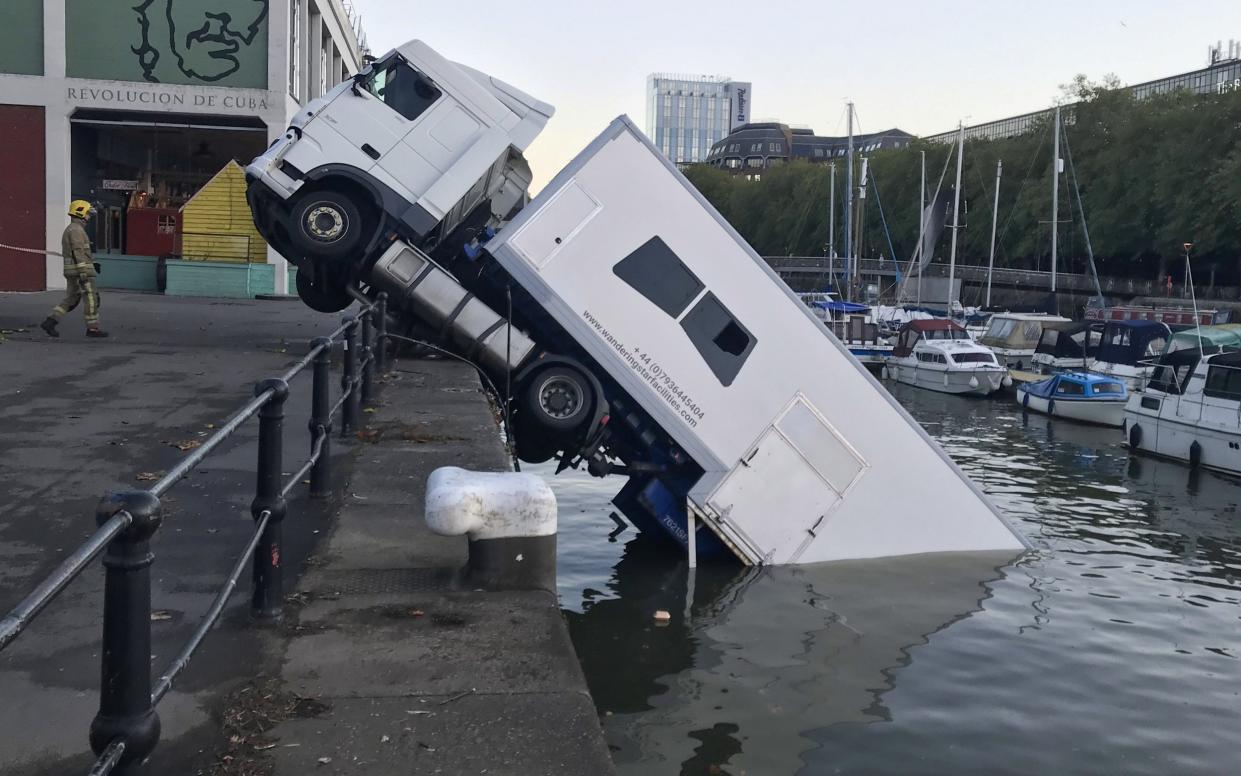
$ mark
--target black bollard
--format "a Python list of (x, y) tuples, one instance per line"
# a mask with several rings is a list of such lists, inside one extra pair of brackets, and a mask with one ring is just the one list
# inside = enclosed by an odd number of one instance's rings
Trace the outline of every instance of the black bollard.
[(331, 410), (330, 383), (330, 365), (332, 342), (329, 338), (321, 337), (311, 341), (311, 348), (321, 348), (313, 361), (312, 388), (312, 406), (309, 427), (311, 434), (311, 454), (322, 436), (322, 444), (319, 457), (311, 469), (309, 495), (313, 498), (323, 498), (329, 495), (331, 487), (330, 454), (332, 421), (330, 416)]
[(286, 502), (283, 496), (282, 452), (284, 405), (290, 389), (284, 380), (273, 378), (261, 381), (255, 387), (256, 396), (270, 390), (274, 393), (259, 412), (259, 430), (256, 484), (256, 494), (251, 506), (252, 517), (258, 522), (266, 512), (270, 515), (253, 557), (253, 585), (251, 613), (256, 620), (279, 620), (282, 614), (283, 580), (281, 560), (282, 522), (286, 512)]
[(387, 340), (387, 303), (388, 297), (386, 292), (381, 291), (377, 296), (376, 304), (372, 314), (375, 316), (376, 336), (375, 350), (376, 356), (375, 364), (379, 374), (382, 377), (386, 369), (387, 358), (386, 354)]
[(374, 355), (374, 331), (372, 315), (370, 311), (362, 316), (361, 375), (361, 386), (360, 403), (369, 406), (373, 403)]
[(93, 751), (99, 755), (117, 738), (124, 740), (125, 750), (114, 773), (134, 775), (141, 772), (142, 765), (158, 743), (161, 722), (151, 704), (151, 606), (150, 567), (154, 557), (150, 549), (150, 540), (162, 522), (159, 499), (145, 490), (105, 494), (97, 509), (96, 522), (101, 526), (120, 511), (128, 512), (133, 519), (129, 527), (110, 542), (102, 560), (105, 570), (105, 578), (100, 700), (99, 712), (91, 723), (89, 739)]
[(348, 325), (344, 334), (344, 372), (341, 379), (341, 388), (345, 395), (342, 410), (342, 437), (347, 436), (358, 429), (360, 410), (360, 381), (358, 377), (358, 356), (357, 327), (356, 318), (347, 315), (342, 322)]

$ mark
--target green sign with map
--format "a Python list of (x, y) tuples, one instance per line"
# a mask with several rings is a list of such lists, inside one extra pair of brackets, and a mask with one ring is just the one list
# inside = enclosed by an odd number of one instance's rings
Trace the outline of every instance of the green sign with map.
[(268, 0), (66, 0), (66, 70), (69, 77), (175, 84), (259, 88), (267, 88)]

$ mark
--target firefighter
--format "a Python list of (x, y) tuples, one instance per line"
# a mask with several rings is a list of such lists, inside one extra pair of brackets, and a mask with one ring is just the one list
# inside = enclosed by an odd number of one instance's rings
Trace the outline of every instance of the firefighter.
[(103, 338), (109, 335), (99, 327), (99, 297), (95, 286), (96, 268), (90, 250), (90, 244), (85, 227), (88, 220), (93, 214), (91, 203), (83, 200), (74, 200), (70, 205), (68, 213), (72, 218), (62, 235), (62, 253), (64, 261), (64, 273), (67, 283), (66, 294), (61, 303), (54, 308), (51, 315), (39, 325), (50, 337), (60, 337), (57, 327), (59, 320), (76, 307), (80, 302), (84, 302), (84, 313), (87, 337)]

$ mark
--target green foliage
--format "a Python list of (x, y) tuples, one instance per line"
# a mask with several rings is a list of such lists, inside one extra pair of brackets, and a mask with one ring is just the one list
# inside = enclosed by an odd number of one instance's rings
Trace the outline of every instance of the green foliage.
[[(1183, 243), (1194, 243), (1195, 266), (1216, 266), (1222, 282), (1236, 283), (1241, 252), (1241, 93), (1200, 95), (1182, 91), (1137, 101), (1111, 77), (1098, 84), (1080, 76), (1064, 87), (1067, 143), (1061, 146), (1067, 169), (1060, 186), (1060, 270), (1068, 272), (1087, 272), (1085, 238), (1067, 159), (1073, 164), (1100, 273), (1120, 277), (1158, 277), (1183, 255)], [(985, 265), (989, 248), (996, 161), (1003, 159), (996, 265), (1049, 270), (1052, 169), (1052, 133), (1050, 119), (1023, 136), (999, 140), (966, 140), (961, 194), (967, 203), (966, 228), (961, 231), (957, 261)], [(705, 196), (762, 255), (823, 255), (828, 241), (829, 166), (799, 162), (763, 171), (761, 180), (753, 181), (704, 166), (691, 167), (686, 174)], [(873, 189), (877, 185), (897, 258), (908, 260), (917, 242), (921, 152), (926, 153), (928, 197), (933, 192), (947, 161), (943, 184), (945, 192), (953, 186), (955, 146), (918, 141), (905, 149), (875, 152), (869, 160), (875, 179), (867, 202), (860, 256), (890, 255)], [(837, 162), (836, 250), (843, 251), (844, 162)], [(949, 236), (946, 229), (936, 253), (937, 261), (946, 260)]]

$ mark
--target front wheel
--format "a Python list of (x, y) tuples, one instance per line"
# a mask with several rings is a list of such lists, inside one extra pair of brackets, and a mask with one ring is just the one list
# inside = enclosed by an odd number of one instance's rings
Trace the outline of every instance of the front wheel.
[(340, 192), (323, 190), (310, 192), (298, 198), (290, 210), (290, 224), (293, 241), (308, 257), (331, 260), (345, 258), (362, 247), (363, 237), (363, 223), (359, 208), (348, 195)]

